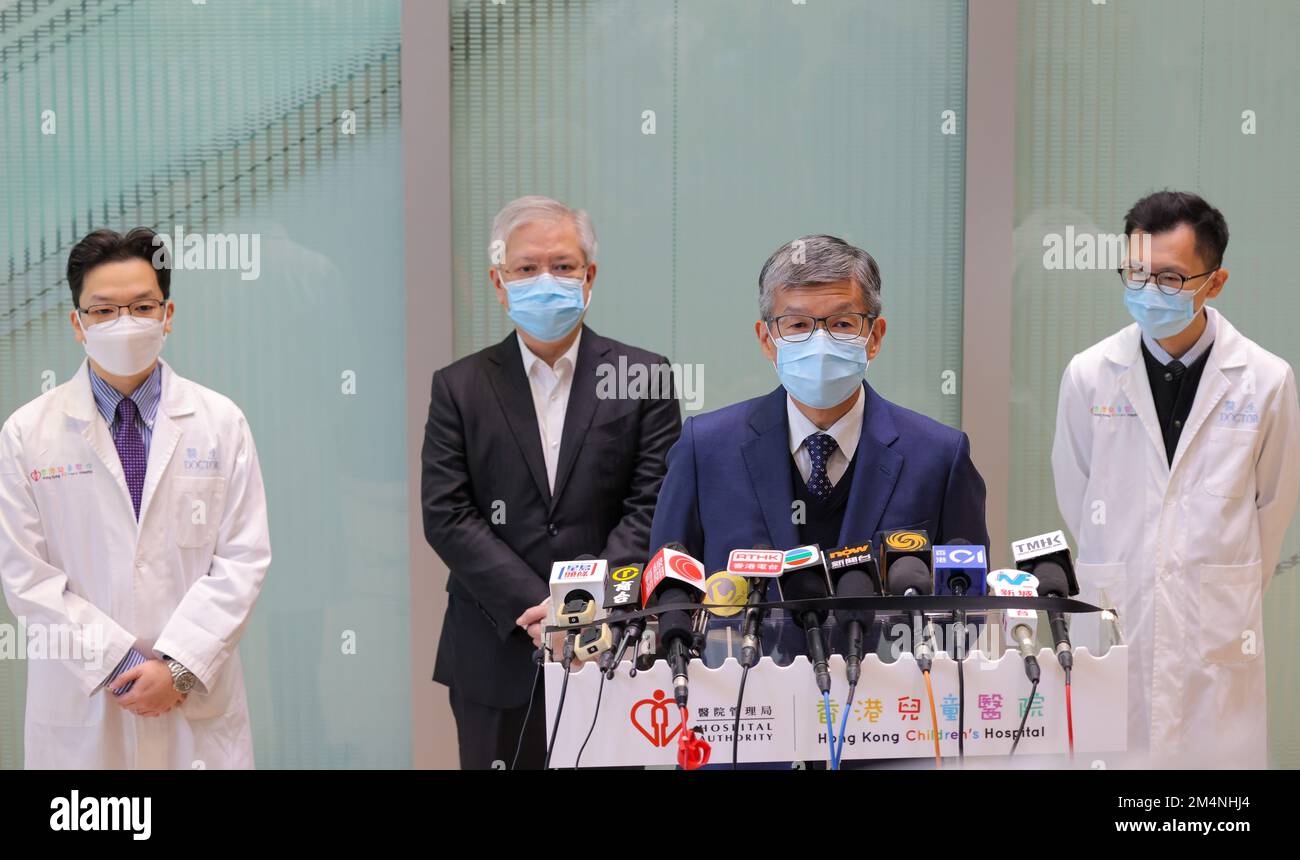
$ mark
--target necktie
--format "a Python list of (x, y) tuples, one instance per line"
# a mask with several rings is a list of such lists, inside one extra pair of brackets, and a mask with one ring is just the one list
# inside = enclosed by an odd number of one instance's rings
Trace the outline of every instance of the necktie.
[(143, 487), (147, 463), (142, 436), (136, 425), (137, 405), (128, 397), (124, 397), (118, 404), (116, 410), (116, 420), (117, 426), (114, 436), (114, 441), (125, 476), (137, 519), (139, 515)]
[(833, 436), (822, 433), (817, 433), (809, 436), (804, 440), (804, 444), (809, 452), (812, 466), (807, 485), (810, 492), (820, 501), (825, 501), (831, 493), (832, 485), (827, 473), (827, 468), (828, 459), (837, 447), (837, 443)]

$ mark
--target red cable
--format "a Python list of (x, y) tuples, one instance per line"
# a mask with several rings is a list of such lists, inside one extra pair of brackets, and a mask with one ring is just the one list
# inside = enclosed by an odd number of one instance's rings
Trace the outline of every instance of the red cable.
[(1067, 721), (1069, 744), (1069, 754), (1072, 761), (1075, 755), (1072, 709), (1071, 684), (1067, 681), (1065, 687), (1067, 711)]
[(704, 739), (696, 735), (688, 725), (688, 716), (686, 707), (680, 707), (681, 728), (678, 746), (678, 764), (685, 770), (695, 770), (708, 763), (711, 752), (711, 745)]

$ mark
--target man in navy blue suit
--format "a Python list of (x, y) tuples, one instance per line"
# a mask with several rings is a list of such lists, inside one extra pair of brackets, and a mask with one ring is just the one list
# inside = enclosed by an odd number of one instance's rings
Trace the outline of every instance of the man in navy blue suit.
[(815, 543), (825, 548), (864, 542), (886, 529), (923, 528), (937, 544), (957, 539), (987, 546), (984, 482), (973, 464), (967, 434), (883, 399), (863, 378), (870, 360), (879, 354), (887, 326), (881, 311), (879, 268), (870, 254), (835, 237), (815, 234), (787, 244), (770, 256), (759, 276), (760, 317), (754, 328), (762, 352), (774, 365), (782, 385), (766, 395), (688, 419), (668, 456), (668, 471), (659, 494), (651, 532), (651, 552), (669, 541), (679, 541), (711, 571), (724, 570), (729, 550), (765, 544), (780, 549)]

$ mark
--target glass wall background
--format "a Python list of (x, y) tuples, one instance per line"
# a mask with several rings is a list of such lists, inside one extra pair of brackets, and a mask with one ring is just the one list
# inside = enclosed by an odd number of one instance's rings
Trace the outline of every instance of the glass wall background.
[[(1049, 459), (1060, 378), (1071, 356), (1131, 322), (1123, 304), (1121, 283), (1112, 271), (1045, 271), (1042, 244), (1046, 233), (1122, 233), (1124, 212), (1144, 194), (1166, 188), (1198, 192), (1225, 214), (1231, 236), (1224, 264), (1231, 277), (1215, 304), (1244, 334), (1296, 366), (1300, 357), (1293, 321), (1300, 306), (1291, 269), (1300, 178), (1293, 165), (1300, 120), (1294, 109), (1294, 83), (1300, 71), (1293, 40), (1300, 29), (1300, 6), (1287, 0), (1128, 0), (1099, 6), (1067, 0), (1023, 0), (1019, 6), (1016, 154), (1016, 266), (1014, 283), (1010, 530), (1013, 535), (1032, 535), (1060, 527)], [(1300, 728), (1292, 717), (1300, 703), (1300, 673), (1291, 657), (1300, 647), (1296, 623), (1300, 599), (1294, 567), (1300, 558), (1300, 535), (1293, 526), (1265, 602), (1271, 752), (1276, 766), (1300, 767)]]
[[(495, 299), (487, 274), (491, 218), (505, 202), (526, 194), (545, 194), (591, 212), (600, 241), (599, 272), (587, 321), (596, 331), (703, 368), (703, 409), (713, 409), (773, 390), (778, 379), (755, 343), (758, 271), (769, 255), (785, 242), (810, 233), (830, 233), (869, 250), (880, 263), (889, 334), (867, 377), (884, 396), (956, 426), (960, 421), (963, 186), (966, 3), (955, 0), (914, 2), (823, 0), (805, 5), (744, 0), (525, 0), (499, 5), (472, 0), (452, 0), (452, 92), (455, 348), (463, 356), (504, 338), (512, 326)], [(946, 110), (954, 111), (953, 134), (942, 133)]]
[[(85, 355), (68, 328), (72, 300), (62, 273), (71, 244), (93, 228), (149, 225), (162, 232), (243, 233), (260, 236), (260, 277), (246, 281), (233, 271), (174, 271), (171, 291), (178, 313), (163, 356), (178, 373), (229, 396), (245, 411), (259, 449), (270, 509), (273, 562), (242, 647), (258, 767), (407, 767), (410, 763), (409, 616), (404, 403), (402, 172), (400, 128), (399, 0), (177, 3), (51, 0), (0, 6), (0, 212), (0, 416), (39, 395), (45, 382), (65, 382)], [(22, 767), (24, 662), (0, 659), (0, 768)]]

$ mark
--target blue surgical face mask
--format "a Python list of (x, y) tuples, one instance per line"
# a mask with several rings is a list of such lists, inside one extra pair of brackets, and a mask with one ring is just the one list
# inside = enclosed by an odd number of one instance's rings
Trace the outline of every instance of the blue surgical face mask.
[(1125, 292), (1125, 303), (1130, 313), (1145, 334), (1153, 340), (1165, 339), (1180, 333), (1190, 325), (1196, 314), (1194, 300), (1200, 289), (1193, 292), (1181, 291), (1174, 295), (1165, 295), (1153, 284), (1147, 284), (1138, 290), (1131, 281)]
[(869, 363), (867, 352), (868, 337), (858, 337), (852, 340), (836, 340), (820, 328), (807, 340), (795, 344), (776, 338), (776, 368), (780, 381), (792, 398), (808, 406), (819, 409), (830, 408), (846, 401), (861, 384)]
[(504, 284), (508, 298), (508, 316), (524, 331), (539, 341), (550, 342), (560, 340), (572, 331), (580, 321), (586, 309), (583, 292), (585, 278), (557, 278), (548, 273)]

